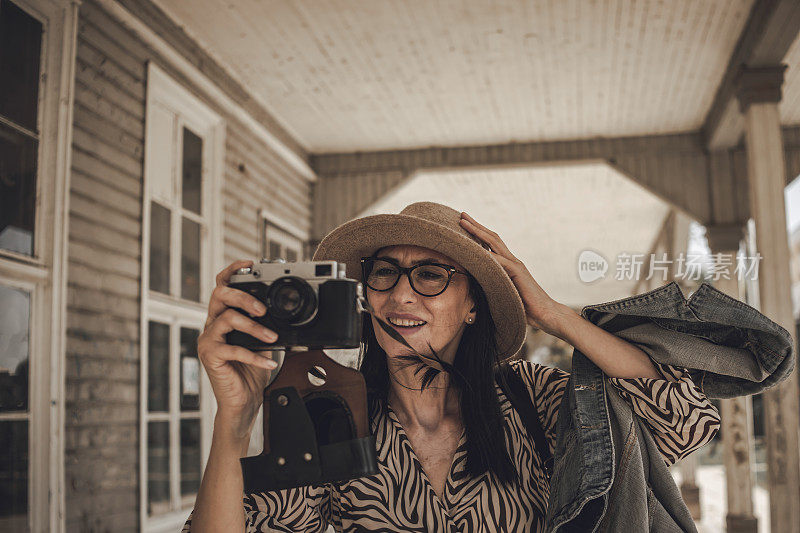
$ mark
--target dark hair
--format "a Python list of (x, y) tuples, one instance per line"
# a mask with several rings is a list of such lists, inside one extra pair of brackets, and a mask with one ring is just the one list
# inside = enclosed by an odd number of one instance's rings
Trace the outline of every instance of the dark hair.
[[(469, 276), (469, 291), (476, 305), (476, 321), (464, 330), (457, 350), (450, 374), (449, 386), (456, 386), (460, 403), (461, 416), (466, 435), (466, 458), (465, 471), (472, 476), (480, 476), (488, 470), (502, 483), (520, 482), (504, 440), (505, 425), (494, 381), (495, 369), (499, 363), (495, 335), (495, 327), (484, 291), (473, 277)], [(370, 316), (364, 312), (363, 319), (362, 342), (359, 357), (360, 370), (366, 381), (369, 413), (376, 413), (386, 409), (387, 398), (390, 386), (387, 356), (377, 341)], [(422, 380), (422, 387), (427, 386), (438, 371), (425, 365), (426, 371)]]

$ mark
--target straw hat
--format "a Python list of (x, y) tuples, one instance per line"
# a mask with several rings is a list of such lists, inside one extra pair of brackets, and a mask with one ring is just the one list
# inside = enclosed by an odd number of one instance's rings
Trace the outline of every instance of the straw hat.
[(441, 204), (430, 202), (417, 202), (407, 206), (398, 214), (381, 214), (354, 219), (339, 226), (326, 235), (319, 244), (312, 260), (333, 260), (346, 264), (347, 277), (362, 281), (360, 257), (369, 256), (382, 247), (394, 245), (414, 245), (428, 248), (448, 256), (462, 265), (479, 283), (486, 295), (491, 313), (496, 326), (496, 337), (499, 359), (506, 359), (517, 353), (525, 340), (526, 320), (523, 304), (516, 288), (504, 269), (478, 239), (460, 226), (460, 212)]

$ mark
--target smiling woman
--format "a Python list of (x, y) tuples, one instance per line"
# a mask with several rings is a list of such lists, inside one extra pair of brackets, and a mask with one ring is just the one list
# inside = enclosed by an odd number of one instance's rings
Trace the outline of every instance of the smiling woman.
[[(610, 376), (609, 382), (646, 423), (666, 464), (670, 464), (711, 440), (720, 425), (717, 411), (684, 369), (654, 364), (641, 350), (587, 322), (548, 297), (523, 265), (514, 258), (497, 235), (467, 217), (443, 205), (426, 202), (410, 205), (398, 215), (378, 215), (347, 222), (324, 237), (313, 259), (344, 262), (351, 276), (363, 282), (374, 314), (365, 315), (359, 366), (367, 385), (371, 429), (376, 438), (379, 473), (347, 481), (244, 495), (247, 531), (322, 531), (329, 524), (338, 532), (371, 530), (392, 531), (543, 531), (551, 482), (533, 436), (503, 390), (509, 390), (496, 371), (501, 362), (516, 355), (524, 341), (526, 322), (578, 345)], [(233, 469), (243, 449), (227, 427), (252, 428), (253, 405), (236, 415), (218, 416), (215, 426), (216, 455), (213, 449), (193, 514), (183, 531), (231, 527), (219, 517), (236, 515), (232, 496), (243, 491), (240, 474), (226, 474), (222, 465)], [(525, 385), (551, 454), (555, 448), (559, 407), (570, 374), (517, 359), (510, 366)], [(409, 345), (399, 342), (379, 327), (378, 318), (388, 321)], [(240, 447), (224, 446), (233, 439)], [(217, 282), (226, 284), (223, 272)]]
[[(511, 482), (516, 472), (507, 452), (495, 437), (503, 433), (500, 406), (496, 400), (486, 402), (477, 400), (494, 394), (493, 369), (498, 364), (493, 322), (486, 297), (480, 286), (457, 261), (430, 249), (408, 244), (379, 249), (374, 256), (384, 256), (401, 265), (413, 265), (415, 269), (436, 262), (466, 274), (443, 281), (436, 296), (422, 296), (411, 282), (414, 277), (400, 275), (388, 291), (374, 291), (367, 268), (364, 272), (367, 288), (366, 295), (375, 312), (373, 317), (365, 317), (364, 340), (365, 347), (361, 370), (366, 379), (371, 411), (387, 405), (400, 421), (435, 492), (442, 498), (447, 474), (463, 430), (468, 447), (475, 451), (467, 456), (466, 469), (473, 474), (491, 470), (502, 481)], [(391, 321), (393, 317), (406, 317), (425, 322), (420, 326), (399, 330), (401, 335), (420, 354), (434, 357), (441, 365), (432, 364), (410, 352), (407, 347), (392, 338), (378, 326), (376, 316)], [(479, 390), (490, 394), (475, 394)]]

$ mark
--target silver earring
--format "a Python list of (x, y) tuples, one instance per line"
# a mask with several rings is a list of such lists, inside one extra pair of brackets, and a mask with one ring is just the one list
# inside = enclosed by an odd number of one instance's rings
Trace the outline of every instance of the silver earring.
[(467, 322), (471, 324), (473, 322), (473, 318), (471, 317), (467, 319)]

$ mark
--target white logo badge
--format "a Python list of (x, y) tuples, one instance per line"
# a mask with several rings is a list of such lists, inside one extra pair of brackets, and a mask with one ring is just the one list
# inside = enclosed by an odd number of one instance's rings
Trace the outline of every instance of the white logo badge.
[(608, 261), (600, 254), (591, 250), (583, 250), (578, 257), (578, 272), (580, 280), (585, 283), (590, 283), (599, 279), (604, 278), (609, 266)]

